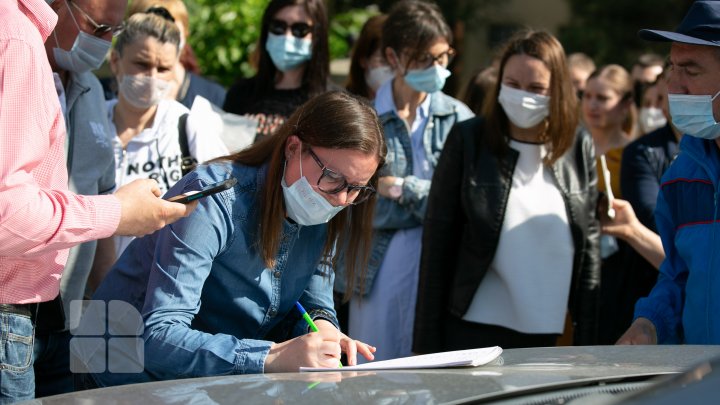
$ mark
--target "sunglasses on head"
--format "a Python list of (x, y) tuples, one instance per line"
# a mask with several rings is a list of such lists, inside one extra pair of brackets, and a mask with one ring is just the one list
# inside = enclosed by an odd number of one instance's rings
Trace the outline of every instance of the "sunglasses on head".
[(147, 14), (154, 14), (163, 18), (171, 22), (175, 22), (174, 18), (171, 14), (166, 8), (159, 6), (155, 6), (148, 8), (146, 11)]
[[(297, 38), (303, 38), (309, 34), (312, 30), (313, 26), (309, 24), (301, 22), (297, 22), (289, 25), (290, 30), (293, 36)], [(268, 28), (270, 33), (277, 35), (285, 35), (288, 28), (288, 24), (284, 21), (275, 19), (270, 21)]]

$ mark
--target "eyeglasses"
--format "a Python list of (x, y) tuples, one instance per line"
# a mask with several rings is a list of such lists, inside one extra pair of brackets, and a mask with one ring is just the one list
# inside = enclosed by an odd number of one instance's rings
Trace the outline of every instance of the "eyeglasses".
[[(297, 38), (303, 38), (309, 34), (312, 30), (313, 26), (309, 24), (301, 22), (297, 22), (289, 25), (290, 30), (293, 36)], [(280, 20), (274, 19), (269, 22), (268, 28), (270, 32), (276, 35), (283, 35), (287, 32), (288, 26), (287, 22)]]
[(68, 3), (72, 4), (74, 8), (80, 12), (83, 16), (94, 28), (93, 35), (99, 37), (105, 36), (106, 34), (111, 33), (113, 37), (117, 37), (125, 28), (124, 22), (116, 26), (112, 26), (108, 24), (99, 24), (93, 20), (90, 16), (75, 3), (71, 0), (67, 0)]
[(319, 190), (327, 194), (337, 194), (347, 189), (347, 199), (351, 205), (356, 205), (365, 201), (373, 195), (377, 191), (371, 186), (365, 186), (349, 184), (344, 176), (326, 167), (312, 149), (308, 147), (308, 151), (310, 155), (322, 170), (322, 174), (318, 180), (317, 185)]
[(416, 63), (423, 68), (430, 68), (433, 64), (438, 63), (443, 67), (447, 67), (451, 63), (455, 56), (456, 52), (453, 48), (449, 48), (448, 50), (434, 57), (431, 53), (426, 53), (415, 59)]

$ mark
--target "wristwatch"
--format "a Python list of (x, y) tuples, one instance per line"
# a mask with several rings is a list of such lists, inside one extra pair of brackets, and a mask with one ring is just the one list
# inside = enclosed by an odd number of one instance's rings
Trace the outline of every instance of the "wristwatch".
[(391, 198), (395, 200), (397, 200), (401, 198), (403, 193), (403, 189), (404, 179), (399, 177), (397, 177), (394, 181), (393, 185), (389, 187), (388, 192)]

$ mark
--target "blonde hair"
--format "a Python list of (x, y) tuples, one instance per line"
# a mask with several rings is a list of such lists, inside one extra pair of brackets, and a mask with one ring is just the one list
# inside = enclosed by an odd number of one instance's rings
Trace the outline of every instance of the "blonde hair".
[(634, 137), (637, 135), (637, 117), (638, 115), (634, 100), (634, 83), (631, 76), (627, 70), (621, 66), (616, 64), (610, 64), (601, 67), (593, 72), (588, 78), (588, 81), (595, 79), (601, 79), (605, 81), (613, 91), (621, 97), (621, 101), (629, 104), (628, 114), (622, 124), (622, 128), (629, 136)]
[(577, 68), (591, 73), (596, 70), (596, 66), (593, 60), (587, 55), (581, 52), (577, 52), (571, 54), (567, 56), (567, 60), (568, 66), (571, 69)]
[(188, 38), (190, 31), (188, 9), (182, 0), (132, 0), (128, 8), (128, 15), (132, 15), (138, 13), (143, 13), (150, 8), (158, 6), (167, 9), (176, 21), (182, 26), (185, 39)]
[(114, 49), (121, 56), (125, 47), (146, 37), (156, 38), (162, 44), (168, 43), (173, 44), (179, 52), (180, 36), (180, 32), (175, 23), (165, 18), (155, 14), (149, 13), (139, 13), (130, 16), (126, 22), (125, 28), (117, 38)]

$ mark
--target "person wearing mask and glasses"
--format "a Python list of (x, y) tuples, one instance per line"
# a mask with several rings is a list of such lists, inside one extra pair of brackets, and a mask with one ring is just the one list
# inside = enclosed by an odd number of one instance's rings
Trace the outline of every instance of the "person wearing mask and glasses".
[(555, 37), (545, 31), (521, 31), (509, 40), (501, 53), (498, 82), (483, 110), (483, 116), (456, 125), (449, 136), (437, 167), (428, 199), (423, 235), (423, 245), (414, 335), (414, 352), (425, 353), (489, 346), (516, 347), (555, 346), (558, 336), (563, 332), (568, 308), (574, 323), (574, 345), (592, 344), (596, 341), (600, 266), (598, 246), (599, 226), (595, 213), (597, 197), (595, 159), (591, 136), (578, 128), (578, 108), (562, 45)]
[[(450, 72), (447, 68), (455, 52), (451, 47), (452, 34), (438, 7), (433, 3), (412, 0), (399, 2), (390, 10), (382, 32), (382, 47), (385, 58), (393, 70), (394, 77), (379, 88), (374, 103), (380, 117), (388, 146), (388, 161), (380, 171), (378, 207), (373, 222), (374, 233), (372, 254), (367, 276), (363, 279), (352, 280), (339, 265), (336, 289), (350, 299), (349, 318), (349, 334), (378, 346), (377, 359), (387, 359), (411, 355), (413, 318), (422, 233), (422, 224), (432, 175), (450, 129), (456, 123), (472, 117), (473, 113), (465, 104), (443, 93), (442, 88)], [(357, 288), (349, 289), (347, 284), (355, 284)]]
[[(70, 190), (76, 193), (87, 195), (100, 195), (112, 193), (115, 189), (114, 160), (111, 143), (112, 136), (108, 124), (101, 84), (92, 71), (99, 68), (105, 60), (113, 38), (120, 34), (124, 26), (122, 22), (126, 6), (126, 1), (90, 0), (55, 0), (48, 3), (58, 16), (58, 24), (45, 42), (47, 58), (54, 73), (56, 89), (66, 123), (67, 139), (65, 150)], [(73, 391), (73, 384), (68, 362), (70, 302), (83, 299), (86, 285), (95, 257), (97, 242), (91, 241), (72, 248), (69, 252), (66, 268), (60, 283), (60, 295), (54, 300), (41, 305), (42, 316), (36, 329), (37, 341), (48, 343), (35, 362), (36, 396), (40, 397)]]
[[(332, 296), (333, 268), (339, 256), (335, 244), (349, 244), (348, 256), (356, 265), (348, 271), (363, 271), (368, 254), (379, 167), (384, 163), (386, 148), (378, 118), (371, 106), (343, 92), (326, 92), (302, 105), (272, 137), (267, 137), (244, 150), (199, 167), (170, 189), (171, 196), (199, 189), (208, 184), (234, 179), (238, 182), (232, 188), (200, 200), (194, 216), (151, 236), (133, 241), (94, 295), (94, 300), (127, 302), (142, 315), (144, 334), (138, 343), (144, 346), (144, 357), (133, 359), (140, 364), (141, 373), (97, 373), (83, 377), (87, 387), (184, 378), (238, 374), (295, 372), (302, 366), (337, 368), (343, 351), (352, 366), (358, 353), (370, 360), (375, 349), (338, 331)], [(295, 307), (299, 301), (320, 331), (312, 333)], [(108, 359), (116, 358), (122, 353), (108, 352)]]
[[(0, 357), (0, 403), (16, 402), (72, 389), (68, 367), (68, 341), (59, 294), (66, 294), (64, 267), (69, 264), (69, 271), (81, 274), (80, 266), (87, 266), (92, 260), (93, 247), (83, 252), (74, 265), (69, 261), (70, 247), (112, 235), (143, 235), (156, 230), (192, 211), (196, 204), (184, 205), (161, 200), (156, 183), (150, 180), (139, 180), (120, 188), (112, 195), (81, 195), (70, 191), (74, 187), (90, 194), (96, 194), (107, 164), (112, 165), (112, 153), (99, 153), (108, 160), (92, 167), (79, 164), (81, 159), (65, 160), (75, 150), (90, 154), (104, 149), (94, 143), (107, 141), (105, 114), (96, 109), (84, 110), (89, 104), (103, 105), (90, 71), (102, 62), (112, 33), (118, 31), (125, 5), (120, 2), (19, 0), (0, 2), (0, 89), (0, 128), (3, 157), (0, 161)], [(75, 144), (68, 151), (66, 142)], [(60, 100), (67, 101), (64, 109)]]
[(257, 49), (258, 55), (257, 74), (250, 78), (240, 80), (229, 88), (223, 108), (226, 112), (250, 116), (258, 121), (256, 140), (273, 133), (297, 108), (311, 97), (333, 88), (329, 80), (329, 63), (328, 20), (323, 0), (272, 0), (265, 9), (262, 20), (261, 33)]
[(655, 221), (666, 256), (660, 267), (657, 281), (648, 296), (637, 301), (632, 324), (619, 340), (618, 344), (720, 344), (720, 319), (717, 314), (720, 308), (717, 298), (720, 294), (718, 230), (719, 220), (718, 180), (720, 176), (720, 60), (720, 1), (694, 1), (675, 32), (644, 29), (639, 32), (640, 38), (651, 41), (670, 42), (670, 64), (667, 82), (669, 111), (672, 124), (682, 135), (677, 156), (662, 177), (655, 210)]

